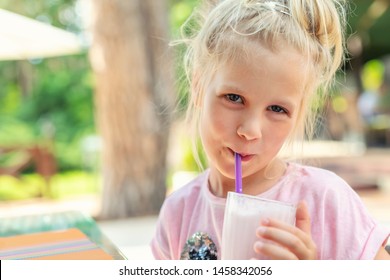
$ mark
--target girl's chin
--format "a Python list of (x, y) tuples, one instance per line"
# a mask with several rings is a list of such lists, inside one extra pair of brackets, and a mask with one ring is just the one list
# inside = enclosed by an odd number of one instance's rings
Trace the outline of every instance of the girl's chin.
[(235, 170), (234, 165), (233, 165), (217, 164), (219, 165), (215, 165), (211, 166), (210, 164), (210, 169), (211, 175), (221, 179), (224, 180), (235, 180)]

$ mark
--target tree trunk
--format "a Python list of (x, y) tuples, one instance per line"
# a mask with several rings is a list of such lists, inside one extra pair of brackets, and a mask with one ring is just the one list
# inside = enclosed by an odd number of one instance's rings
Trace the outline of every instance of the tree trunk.
[(173, 87), (173, 62), (168, 51), (168, 19), (165, 0), (133, 0), (129, 1), (117, 0), (92, 1), (95, 19), (92, 26), (93, 42), (90, 55), (96, 81), (96, 94), (95, 98), (98, 128), (103, 141), (102, 164), (103, 185), (101, 218), (108, 219), (159, 213), (158, 212), (166, 194), (166, 156), (174, 92)]

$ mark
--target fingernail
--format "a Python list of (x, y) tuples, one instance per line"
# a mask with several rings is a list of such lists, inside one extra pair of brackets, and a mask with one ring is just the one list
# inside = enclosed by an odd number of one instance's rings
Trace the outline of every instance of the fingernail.
[(263, 227), (259, 227), (257, 230), (257, 235), (261, 235), (260, 236), (264, 234), (266, 230), (267, 229)]
[(263, 248), (263, 243), (259, 241), (258, 241), (254, 243), (254, 247), (255, 251), (257, 250), (261, 250), (262, 246)]
[(261, 222), (262, 225), (268, 225), (270, 221), (269, 220), (268, 218), (264, 218), (266, 219), (262, 219)]

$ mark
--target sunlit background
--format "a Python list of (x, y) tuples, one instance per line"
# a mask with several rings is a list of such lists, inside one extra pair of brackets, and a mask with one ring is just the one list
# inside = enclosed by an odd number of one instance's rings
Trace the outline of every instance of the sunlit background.
[[(174, 0), (158, 1), (24, 0), (0, 0), (0, 31), (0, 217), (69, 210), (82, 210), (98, 220), (102, 228), (130, 257), (143, 251), (149, 238), (143, 229), (152, 234), (154, 223), (164, 197), (181, 186), (200, 172), (191, 151), (191, 140), (183, 122), (186, 92), (179, 58), (180, 50), (168, 48), (169, 42), (179, 36), (179, 28), (200, 0)], [(390, 91), (390, 0), (350, 0), (347, 46), (349, 57), (337, 79), (330, 99), (323, 103), (324, 118), (319, 119), (314, 141), (306, 144), (300, 158), (338, 173), (357, 191), (377, 219), (390, 225)], [(59, 28), (51, 30), (40, 29), (39, 22)], [(12, 12), (31, 19), (10, 18), (8, 12)]]

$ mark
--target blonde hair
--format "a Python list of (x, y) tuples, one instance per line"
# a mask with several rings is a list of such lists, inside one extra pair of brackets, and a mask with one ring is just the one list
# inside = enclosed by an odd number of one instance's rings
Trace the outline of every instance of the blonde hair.
[(316, 93), (325, 94), (333, 81), (335, 73), (344, 59), (345, 48), (344, 41), (344, 28), (346, 19), (345, 10), (345, 1), (326, 0), (204, 0), (204, 5), (195, 10), (193, 14), (182, 27), (183, 39), (180, 41), (187, 44), (184, 62), (188, 82), (191, 88), (187, 112), (187, 120), (191, 128), (194, 147), (197, 155), (198, 128), (201, 106), (197, 106), (202, 102), (205, 89), (220, 65), (232, 59), (245, 59), (245, 44), (249, 41), (262, 43), (262, 47), (268, 47), (275, 51), (281, 42), (292, 46), (309, 59), (307, 67), (312, 67), (313, 71), (312, 79), (305, 87), (305, 94), (297, 126), (290, 140), (292, 142), (292, 138), (312, 136), (314, 130), (316, 113), (319, 106), (314, 102)]

